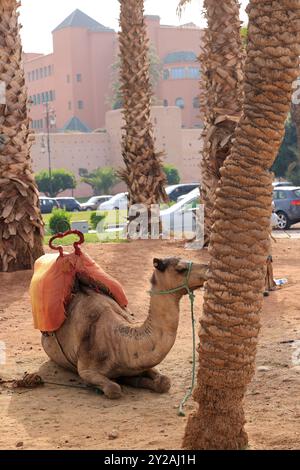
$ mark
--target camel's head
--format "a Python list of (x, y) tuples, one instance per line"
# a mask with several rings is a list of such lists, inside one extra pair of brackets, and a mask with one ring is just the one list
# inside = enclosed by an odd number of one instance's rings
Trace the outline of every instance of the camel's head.
[[(186, 281), (188, 276), (188, 286), (192, 290), (198, 289), (204, 285), (204, 283), (208, 278), (208, 265), (206, 264), (193, 263), (189, 276), (188, 275), (190, 264), (189, 261), (183, 260), (179, 258), (172, 258), (160, 259), (154, 258), (153, 263), (155, 270), (151, 280), (154, 290), (164, 291), (176, 288), (183, 285)], [(183, 288), (182, 291), (179, 291), (179, 295), (183, 295), (188, 292)]]

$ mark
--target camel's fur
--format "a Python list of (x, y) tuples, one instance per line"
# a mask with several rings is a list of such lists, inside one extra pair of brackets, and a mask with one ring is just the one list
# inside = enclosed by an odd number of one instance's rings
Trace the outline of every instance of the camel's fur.
[[(68, 307), (67, 318), (63, 325), (56, 333), (57, 340), (53, 335), (42, 337), (42, 343), (45, 351), (52, 360), (63, 367), (75, 370), (85, 382), (95, 385), (101, 389), (108, 398), (118, 398), (122, 395), (120, 383), (131, 385), (137, 387), (147, 388), (160, 393), (167, 392), (171, 386), (169, 378), (160, 374), (153, 368), (165, 358), (175, 342), (179, 319), (179, 300), (187, 292), (183, 289), (177, 293), (162, 295), (151, 295), (149, 314), (143, 323), (136, 322), (111, 298), (83, 287), (81, 291), (76, 294)], [(182, 285), (188, 270), (188, 262), (175, 258), (161, 260), (155, 259), (153, 264), (156, 268), (152, 277), (152, 290), (157, 291), (168, 290)], [(192, 268), (189, 280), (189, 288), (196, 289), (203, 286), (208, 274), (208, 266), (194, 263)]]

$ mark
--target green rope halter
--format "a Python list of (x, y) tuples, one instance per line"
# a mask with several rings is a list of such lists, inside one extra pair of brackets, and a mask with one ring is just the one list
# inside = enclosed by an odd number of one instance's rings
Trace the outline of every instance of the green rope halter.
[(192, 269), (193, 262), (189, 262), (188, 271), (185, 278), (184, 284), (176, 288), (163, 291), (150, 291), (150, 295), (162, 295), (175, 293), (183, 289), (187, 291), (189, 298), (191, 306), (192, 333), (193, 337), (193, 351), (192, 374), (192, 380), (191, 385), (180, 403), (178, 410), (178, 416), (185, 416), (184, 407), (186, 403), (191, 396), (195, 385), (195, 379), (196, 357), (196, 350), (195, 329), (194, 306), (195, 299), (195, 295), (190, 289), (188, 284)]

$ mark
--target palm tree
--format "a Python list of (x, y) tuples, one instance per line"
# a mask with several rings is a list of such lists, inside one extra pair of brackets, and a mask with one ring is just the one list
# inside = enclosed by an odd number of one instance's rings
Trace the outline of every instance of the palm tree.
[[(215, 197), (215, 193), (220, 177), (220, 169), (230, 152), (232, 143), (232, 137), (241, 113), (243, 92), (243, 74), (244, 48), (241, 33), (239, 14), (239, 0), (226, 0), (222, 1), (210, 0), (204, 0), (204, 9), (207, 25), (203, 35), (199, 59), (201, 67), (200, 94), (200, 105), (201, 117), (204, 124), (204, 130), (202, 135), (204, 142), (201, 164), (201, 194), (205, 209), (205, 240), (208, 244), (213, 220), (213, 208)], [(179, 4), (179, 13), (182, 9), (190, 0), (181, 0)]]
[(0, 195), (0, 271), (12, 271), (32, 268), (34, 260), (43, 254), (43, 225), (39, 208), (38, 194), (32, 171), (30, 157), (30, 145), (29, 120), (27, 114), (27, 95), (21, 61), (22, 50), (19, 32), (18, 15), (17, 9), (20, 3), (15, 0), (0, 0), (0, 82), (4, 91), (0, 104)]
[(153, 129), (150, 118), (150, 113), (152, 93), (149, 74), (149, 42), (147, 38), (146, 26), (144, 20), (144, 0), (119, 0), (121, 5), (120, 22), (121, 30), (119, 34), (120, 54), (121, 65), (120, 69), (121, 91), (123, 100), (124, 132), (122, 140), (122, 153), (125, 165), (125, 169), (121, 172), (121, 176), (128, 186), (130, 204), (143, 204), (148, 207), (152, 204), (156, 204), (166, 199), (164, 188), (166, 178), (162, 168), (161, 159), (162, 154), (155, 152), (154, 146)]
[(271, 175), (269, 170), (277, 154), (284, 132), (284, 125), (290, 106), (292, 84), (297, 76), (300, 50), (300, 0), (252, 0), (248, 7), (249, 21), (249, 33), (245, 71), (245, 93), (242, 116), (235, 133), (231, 153), (221, 170), (221, 179), (215, 204), (215, 218), (210, 243), (211, 253), (210, 276), (205, 289), (204, 310), (201, 322), (200, 337), (198, 382), (194, 397), (199, 406), (197, 412), (189, 418), (184, 439), (184, 447), (191, 449), (241, 449), (247, 446), (247, 435), (244, 429), (245, 419), (243, 408), (243, 400), (247, 385), (253, 378), (263, 296), (267, 256), (269, 252), (269, 239), (272, 193)]

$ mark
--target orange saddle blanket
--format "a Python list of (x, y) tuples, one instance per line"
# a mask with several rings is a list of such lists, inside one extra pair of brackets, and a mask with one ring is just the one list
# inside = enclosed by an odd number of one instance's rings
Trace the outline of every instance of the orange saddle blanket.
[(43, 332), (50, 332), (57, 331), (62, 325), (66, 318), (66, 309), (71, 297), (72, 290), (77, 276), (81, 277), (92, 286), (100, 289), (110, 295), (123, 309), (127, 306), (128, 302), (124, 291), (120, 283), (106, 273), (87, 255), (80, 251), (80, 254), (72, 253), (63, 253), (63, 255), (51, 254), (46, 254), (37, 260), (34, 267), (34, 273), (30, 287), (30, 292), (34, 323), (34, 327)]

